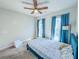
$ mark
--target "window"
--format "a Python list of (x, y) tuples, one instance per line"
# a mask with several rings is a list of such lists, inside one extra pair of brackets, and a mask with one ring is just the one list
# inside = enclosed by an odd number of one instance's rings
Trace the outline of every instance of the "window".
[(39, 20), (39, 37), (42, 37), (42, 31), (43, 33), (42, 27), (43, 29), (42, 24), (42, 20)]
[(56, 18), (55, 30), (55, 32), (54, 39), (58, 41), (60, 40), (60, 35), (61, 23), (61, 18), (62, 17), (58, 16)]
[(45, 38), (45, 19), (43, 18), (44, 19), (37, 20), (37, 35), (38, 37), (42, 37)]

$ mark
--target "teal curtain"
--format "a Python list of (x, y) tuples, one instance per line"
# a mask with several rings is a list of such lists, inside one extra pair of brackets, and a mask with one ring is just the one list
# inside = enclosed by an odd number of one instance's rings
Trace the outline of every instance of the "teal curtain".
[(39, 20), (37, 20), (37, 37), (39, 37)]
[[(53, 17), (52, 18), (51, 29), (51, 37), (55, 37), (54, 36), (55, 30), (56, 20), (56, 16), (55, 16)], [(52, 39), (53, 38), (51, 38), (51, 39)]]
[(68, 31), (70, 30), (64, 30), (63, 31), (62, 26), (66, 26), (69, 25), (69, 13), (62, 15), (61, 16), (61, 30), (60, 41), (66, 43), (68, 43)]
[(42, 31), (42, 37), (45, 38), (45, 18), (43, 18), (42, 21), (42, 29), (43, 33)]

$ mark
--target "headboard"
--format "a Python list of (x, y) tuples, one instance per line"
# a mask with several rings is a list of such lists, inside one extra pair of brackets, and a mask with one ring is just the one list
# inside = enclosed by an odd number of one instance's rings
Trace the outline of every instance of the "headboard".
[(74, 59), (78, 59), (78, 39), (74, 36), (76, 35), (72, 34), (71, 35), (70, 43), (73, 49), (73, 51)]

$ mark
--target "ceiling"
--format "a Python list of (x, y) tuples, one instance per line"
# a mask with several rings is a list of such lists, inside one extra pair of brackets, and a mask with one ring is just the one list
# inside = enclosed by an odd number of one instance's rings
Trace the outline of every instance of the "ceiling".
[(40, 11), (44, 13), (42, 14), (37, 13), (31, 14), (30, 15), (31, 11), (32, 10), (27, 10), (22, 7), (26, 7), (24, 6), (29, 7), (34, 7), (32, 6), (21, 3), (23, 2), (21, 1), (32, 2), (32, 0), (0, 0), (0, 8), (2, 8), (10, 10), (15, 11), (29, 15), (34, 16), (38, 16), (45, 15), (49, 13), (54, 12), (68, 8), (73, 6), (77, 4), (77, 0), (36, 0), (39, 2), (48, 2), (45, 4), (40, 5), (43, 6), (48, 6), (48, 9), (46, 10), (42, 10)]

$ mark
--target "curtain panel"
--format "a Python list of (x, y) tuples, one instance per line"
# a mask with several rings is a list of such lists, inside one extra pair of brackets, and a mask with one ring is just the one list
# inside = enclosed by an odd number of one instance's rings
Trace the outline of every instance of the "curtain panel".
[(45, 38), (45, 19), (43, 17), (42, 22), (42, 37)]
[(51, 29), (51, 36), (52, 38), (50, 39), (53, 39), (55, 31), (56, 20), (56, 16), (52, 17)]
[(60, 40), (61, 42), (68, 43), (68, 34), (69, 30), (63, 30), (62, 26), (63, 27), (64, 26), (68, 26), (69, 24), (69, 13), (67, 14), (61, 15), (61, 32), (60, 36), (61, 34)]

